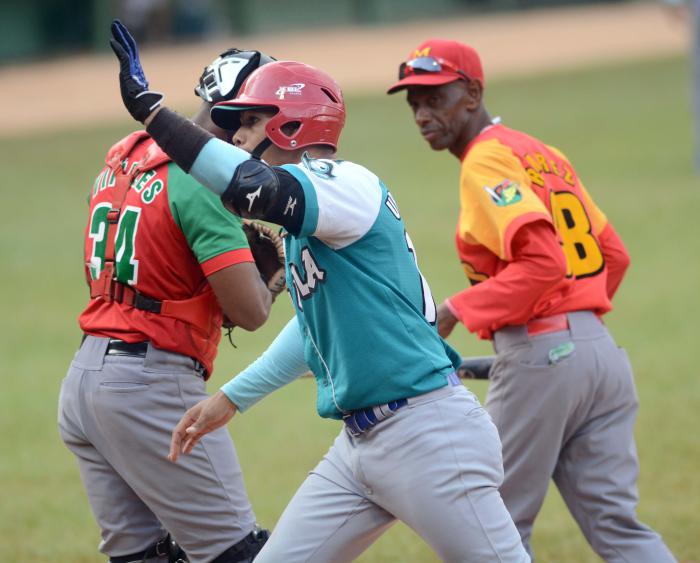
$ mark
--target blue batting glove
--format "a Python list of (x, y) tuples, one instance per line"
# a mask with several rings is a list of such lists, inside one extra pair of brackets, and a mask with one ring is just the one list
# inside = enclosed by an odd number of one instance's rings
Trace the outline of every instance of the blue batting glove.
[(112, 40), (110, 38), (110, 45), (120, 63), (119, 81), (121, 94), (124, 105), (133, 118), (143, 123), (153, 110), (159, 106), (164, 98), (163, 94), (148, 90), (149, 86), (140, 62), (137, 45), (127, 28), (118, 20), (113, 20), (111, 27)]

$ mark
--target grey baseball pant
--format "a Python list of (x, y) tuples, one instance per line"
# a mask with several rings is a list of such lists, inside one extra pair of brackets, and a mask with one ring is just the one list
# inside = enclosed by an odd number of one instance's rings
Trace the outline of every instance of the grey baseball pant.
[(529, 558), (498, 492), (502, 477), (500, 444), (495, 427), (477, 399), (461, 385), (442, 388), (409, 400), (409, 404), (360, 436), (352, 436), (344, 427), (324, 458), (309, 475), (286, 508), (267, 543), (256, 559), (256, 563), (302, 562), (337, 563), (354, 560), (399, 518), (421, 536), (443, 560), (451, 562), (528, 562)]
[(503, 446), (505, 477), (501, 493), (528, 551), (534, 520), (541, 507), (552, 477), (570, 511), (591, 546), (607, 562), (664, 563), (676, 561), (659, 535), (639, 521), (636, 517), (638, 462), (633, 432), (638, 403), (631, 367), (623, 349), (618, 348), (606, 328), (592, 312), (568, 313), (569, 330), (533, 336), (529, 336), (525, 326), (508, 327), (497, 332), (494, 339), (497, 358), (492, 370), (486, 406), (499, 430)]
[(164, 535), (164, 527), (184, 549), (193, 563), (208, 562), (251, 532), (256, 522), (245, 491), (238, 459), (228, 432), (223, 428), (204, 437), (191, 455), (182, 456), (176, 465), (166, 460), (172, 430), (186, 410), (207, 396), (203, 379), (195, 374), (195, 363), (191, 358), (149, 346), (145, 357), (117, 356), (105, 355), (108, 339), (88, 336), (75, 356), (62, 386), (59, 402), (59, 428), (62, 439), (77, 458), (81, 475), (93, 512), (102, 531), (101, 551), (110, 556), (124, 555), (144, 550)]

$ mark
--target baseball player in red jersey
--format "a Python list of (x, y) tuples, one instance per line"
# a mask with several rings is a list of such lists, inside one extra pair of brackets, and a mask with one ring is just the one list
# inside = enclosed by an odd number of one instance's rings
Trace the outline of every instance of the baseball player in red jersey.
[(676, 561), (658, 534), (636, 519), (638, 465), (633, 430), (638, 403), (631, 368), (625, 352), (616, 345), (600, 318), (611, 309), (611, 301), (630, 262), (621, 239), (585, 189), (568, 158), (558, 150), (490, 118), (483, 101), (484, 75), (477, 51), (459, 42), (431, 39), (412, 51), (399, 69), (399, 80), (387, 93), (405, 90), (417, 126), (433, 150), (448, 150), (461, 161), (459, 218), (456, 233), (457, 252), (472, 286), (450, 297), (438, 309), (439, 334), (447, 338), (458, 321), (482, 338), (493, 339), (496, 355), (486, 404), (502, 438), (505, 475), (501, 493), (528, 550), (534, 520), (542, 505), (550, 478), (554, 480), (570, 510), (593, 549), (606, 561), (648, 563)]
[[(234, 324), (250, 331), (262, 326), (268, 316), (273, 296), (258, 272), (239, 219), (226, 211), (217, 198), (174, 164), (143, 131), (133, 133), (112, 147), (88, 195), (89, 212), (85, 238), (85, 268), (91, 297), (78, 322), (85, 335), (62, 386), (59, 404), (59, 426), (62, 439), (76, 456), (90, 503), (103, 535), (100, 550), (114, 563), (137, 561), (181, 561), (226, 563), (252, 560), (267, 536), (257, 530), (234, 447), (227, 431), (210, 434), (204, 447), (177, 467), (166, 460), (171, 430), (186, 410), (207, 396), (204, 383), (212, 371), (224, 315)], [(226, 133), (208, 119), (212, 103), (233, 98), (246, 75), (272, 59), (254, 51), (227, 51), (206, 68), (195, 91), (203, 101), (194, 121), (222, 139)]]

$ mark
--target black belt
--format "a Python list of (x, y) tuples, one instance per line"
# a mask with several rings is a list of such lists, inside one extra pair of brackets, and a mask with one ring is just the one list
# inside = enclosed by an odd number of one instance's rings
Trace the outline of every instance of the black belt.
[(120, 340), (114, 339), (110, 339), (107, 347), (105, 353), (107, 355), (128, 356), (145, 357), (148, 349), (148, 342), (140, 342), (130, 343)]
[[(104, 355), (118, 356), (146, 357), (149, 342), (145, 341), (130, 343), (117, 339), (110, 338)], [(190, 358), (194, 363), (194, 372), (205, 380), (207, 376), (207, 370), (201, 362), (195, 358)], [(88, 337), (84, 333), (81, 343)]]

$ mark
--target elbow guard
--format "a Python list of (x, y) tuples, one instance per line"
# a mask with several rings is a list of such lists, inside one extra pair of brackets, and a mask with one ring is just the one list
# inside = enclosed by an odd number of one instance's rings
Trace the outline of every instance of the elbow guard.
[(270, 166), (258, 159), (249, 159), (239, 165), (227, 189), (221, 196), (221, 200), (226, 207), (233, 210), (237, 215), (247, 218), (265, 219), (276, 198), (279, 191), (279, 181), (275, 172)]
[(254, 158), (245, 161), (238, 166), (232, 180), (221, 198), (223, 204), (237, 215), (246, 218), (260, 219), (283, 226), (286, 230), (295, 235), (300, 232), (305, 212), (305, 198), (303, 189), (294, 176), (282, 168), (272, 167), (260, 160)]

